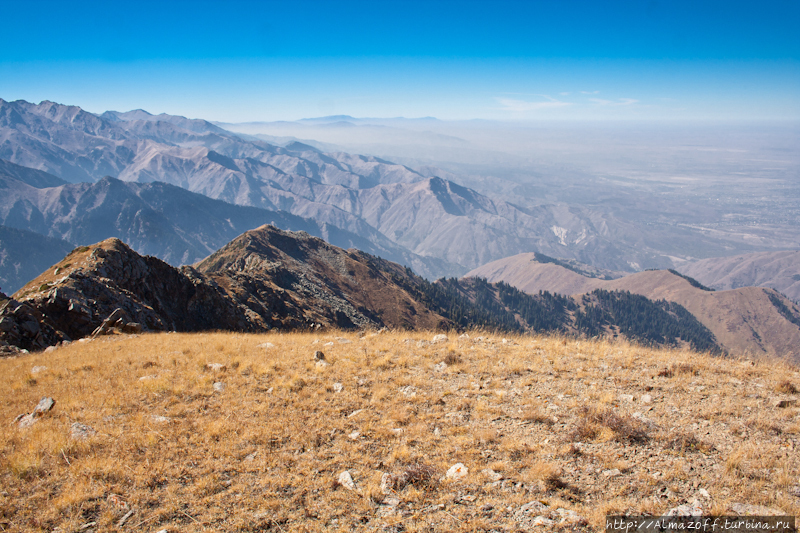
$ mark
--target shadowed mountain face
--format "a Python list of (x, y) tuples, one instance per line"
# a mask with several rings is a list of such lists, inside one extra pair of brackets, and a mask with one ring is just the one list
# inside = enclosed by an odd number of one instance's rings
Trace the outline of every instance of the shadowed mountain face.
[(47, 237), (37, 233), (8, 227), (0, 225), (0, 289), (13, 293), (28, 281), (53, 264), (57, 262), (73, 249), (74, 245), (63, 240)]
[[(48, 174), (5, 162), (0, 171), (0, 189), (3, 193), (3, 200), (0, 204), (0, 224), (79, 244), (89, 244), (113, 237), (121, 238), (141, 253), (156, 256), (174, 265), (191, 263), (203, 258), (243, 232), (266, 223), (322, 237), (336, 245), (346, 248), (354, 247), (413, 267), (426, 276), (434, 276), (448, 269), (448, 265), (434, 258), (423, 258), (409, 252), (364, 223), (359, 233), (354, 233), (326, 223), (321, 223), (283, 212), (230, 204), (160, 182), (138, 184), (105, 178), (95, 183), (67, 184)], [(13, 292), (45, 267), (41, 264), (28, 265), (23, 254), (16, 263), (21, 265), (16, 271), (28, 272), (30, 276), (4, 287)], [(10, 266), (0, 263), (0, 276), (11, 280)], [(5, 255), (17, 253), (11, 250), (5, 250)], [(47, 266), (58, 258), (52, 257)], [(11, 175), (23, 177), (24, 181)]]
[(75, 340), (89, 335), (118, 308), (124, 315), (124, 323), (133, 322), (148, 330), (199, 331), (203, 330), (262, 331), (274, 328), (305, 328), (322, 326), (352, 328), (381, 327), (436, 328), (451, 323), (415, 300), (392, 279), (407, 278), (407, 284), (428, 283), (398, 265), (358, 251), (343, 250), (302, 232), (285, 232), (270, 226), (264, 226), (240, 236), (193, 268), (188, 266), (177, 269), (154, 257), (139, 255), (118, 239), (108, 239), (90, 247), (80, 247), (15, 293), (14, 300), (5, 304), (0, 317), (0, 336), (5, 343), (26, 349), (38, 349), (65, 340)]
[(493, 262), (470, 272), (466, 276), (482, 276), (493, 282), (504, 281), (530, 294), (535, 294), (542, 289), (562, 294), (579, 295), (599, 289), (611, 291), (629, 291), (652, 300), (664, 300), (677, 303), (684, 307), (712, 332), (721, 346), (731, 353), (760, 355), (767, 354), (780, 356), (797, 363), (800, 359), (800, 309), (789, 300), (772, 289), (749, 287), (723, 291), (710, 291), (699, 288), (686, 279), (669, 271), (651, 271), (635, 273), (613, 280), (590, 278), (556, 264), (539, 262), (528, 255)]

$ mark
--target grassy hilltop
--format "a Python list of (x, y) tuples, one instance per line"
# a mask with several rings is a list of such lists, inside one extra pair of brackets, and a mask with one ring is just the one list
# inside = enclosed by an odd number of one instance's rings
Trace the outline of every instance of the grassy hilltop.
[[(769, 510), (800, 515), (800, 410), (797, 405), (800, 372), (786, 363), (714, 357), (689, 351), (649, 349), (626, 343), (536, 336), (499, 337), (478, 332), (433, 343), (434, 332), (339, 333), (329, 332), (280, 334), (157, 334), (101, 337), (40, 353), (0, 360), (1, 419), (6, 428), (0, 433), (0, 528), (4, 531), (526, 531), (542, 516), (546, 529), (602, 530), (606, 513), (661, 514), (682, 505), (700, 505), (705, 514), (734, 514), (731, 509)], [(53, 397), (56, 406), (26, 429), (12, 422), (17, 415), (31, 412), (42, 397)], [(459, 462), (464, 466), (452, 476), (446, 473)], [(324, 362), (315, 361), (316, 350), (324, 352)]]

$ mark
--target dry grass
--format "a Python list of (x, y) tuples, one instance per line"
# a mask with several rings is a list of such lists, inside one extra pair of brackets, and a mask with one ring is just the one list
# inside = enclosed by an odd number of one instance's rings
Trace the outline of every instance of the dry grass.
[[(312, 334), (167, 334), (110, 337), (72, 345), (50, 352), (0, 361), (4, 402), (0, 408), (0, 531), (77, 531), (94, 521), (96, 531), (459, 531), (518, 530), (513, 511), (534, 499), (575, 511), (589, 520), (589, 529), (601, 530), (605, 513), (660, 513), (694, 498), (702, 487), (712, 496), (706, 508), (722, 510), (732, 501), (771, 506), (800, 515), (800, 500), (792, 492), (800, 483), (798, 407), (772, 408), (772, 398), (791, 393), (784, 383), (797, 383), (800, 373), (783, 363), (714, 358), (686, 351), (658, 351), (618, 342), (523, 336), (458, 340), (451, 333), (449, 345), (424, 344), (434, 333), (383, 333), (379, 335), (332, 332)], [(27, 430), (11, 424), (18, 414), (29, 412), (44, 395), (56, 399), (55, 408)], [(74, 421), (93, 427), (97, 433), (83, 441), (69, 437)], [(383, 473), (393, 476), (392, 494), (400, 503), (392, 508), (380, 487)], [(470, 470), (461, 480), (443, 480), (444, 473), (458, 461)], [(353, 475), (356, 492), (337, 484), (343, 470)], [(480, 473), (490, 468), (503, 478), (497, 482)], [(313, 360), (316, 349), (325, 352), (325, 365)], [(116, 524), (130, 510), (135, 511), (120, 529)]]

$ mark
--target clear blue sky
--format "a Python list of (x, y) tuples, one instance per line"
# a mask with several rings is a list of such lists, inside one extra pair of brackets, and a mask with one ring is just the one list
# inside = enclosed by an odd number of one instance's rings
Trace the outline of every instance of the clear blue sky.
[(225, 121), (276, 120), (339, 114), (367, 117), (434, 116), (445, 119), (652, 119), (800, 119), (800, 0), (769, 1), (598, 0), (498, 1), (304, 1), (126, 2), (15, 1), (0, 0), (4, 23), (0, 38), (0, 99), (38, 101), (45, 99), (81, 106), (91, 111), (143, 109)]

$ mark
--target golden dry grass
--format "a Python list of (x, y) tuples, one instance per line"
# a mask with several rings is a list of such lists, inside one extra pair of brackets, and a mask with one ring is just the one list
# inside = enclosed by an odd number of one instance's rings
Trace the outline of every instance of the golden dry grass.
[[(557, 337), (472, 337), (434, 345), (424, 343), (433, 333), (390, 332), (381, 334), (329, 333), (256, 334), (161, 334), (109, 337), (0, 361), (3, 430), (0, 440), (0, 528), (4, 531), (116, 531), (446, 531), (517, 530), (513, 511), (533, 499), (586, 516), (590, 529), (600, 530), (605, 513), (661, 513), (708, 490), (707, 510), (723, 510), (734, 501), (769, 506), (800, 515), (800, 449), (799, 409), (772, 407), (773, 398), (797, 398), (790, 386), (800, 387), (798, 370), (778, 362), (714, 358), (686, 351), (652, 350), (621, 342), (570, 340)], [(11, 423), (18, 414), (29, 412), (45, 395), (56, 399), (56, 407), (28, 430)], [(383, 472), (405, 480), (392, 490), (400, 504), (390, 507), (379, 489)], [(69, 437), (74, 421), (91, 426), (98, 433), (83, 441)], [(450, 466), (460, 461), (470, 472), (461, 480), (441, 479)], [(336, 481), (341, 471), (350, 471), (358, 491), (348, 490)], [(481, 472), (490, 467), (504, 479), (494, 483)], [(322, 349), (328, 365), (316, 364), (313, 353)], [(120, 529), (115, 525), (130, 510), (135, 511)]]

